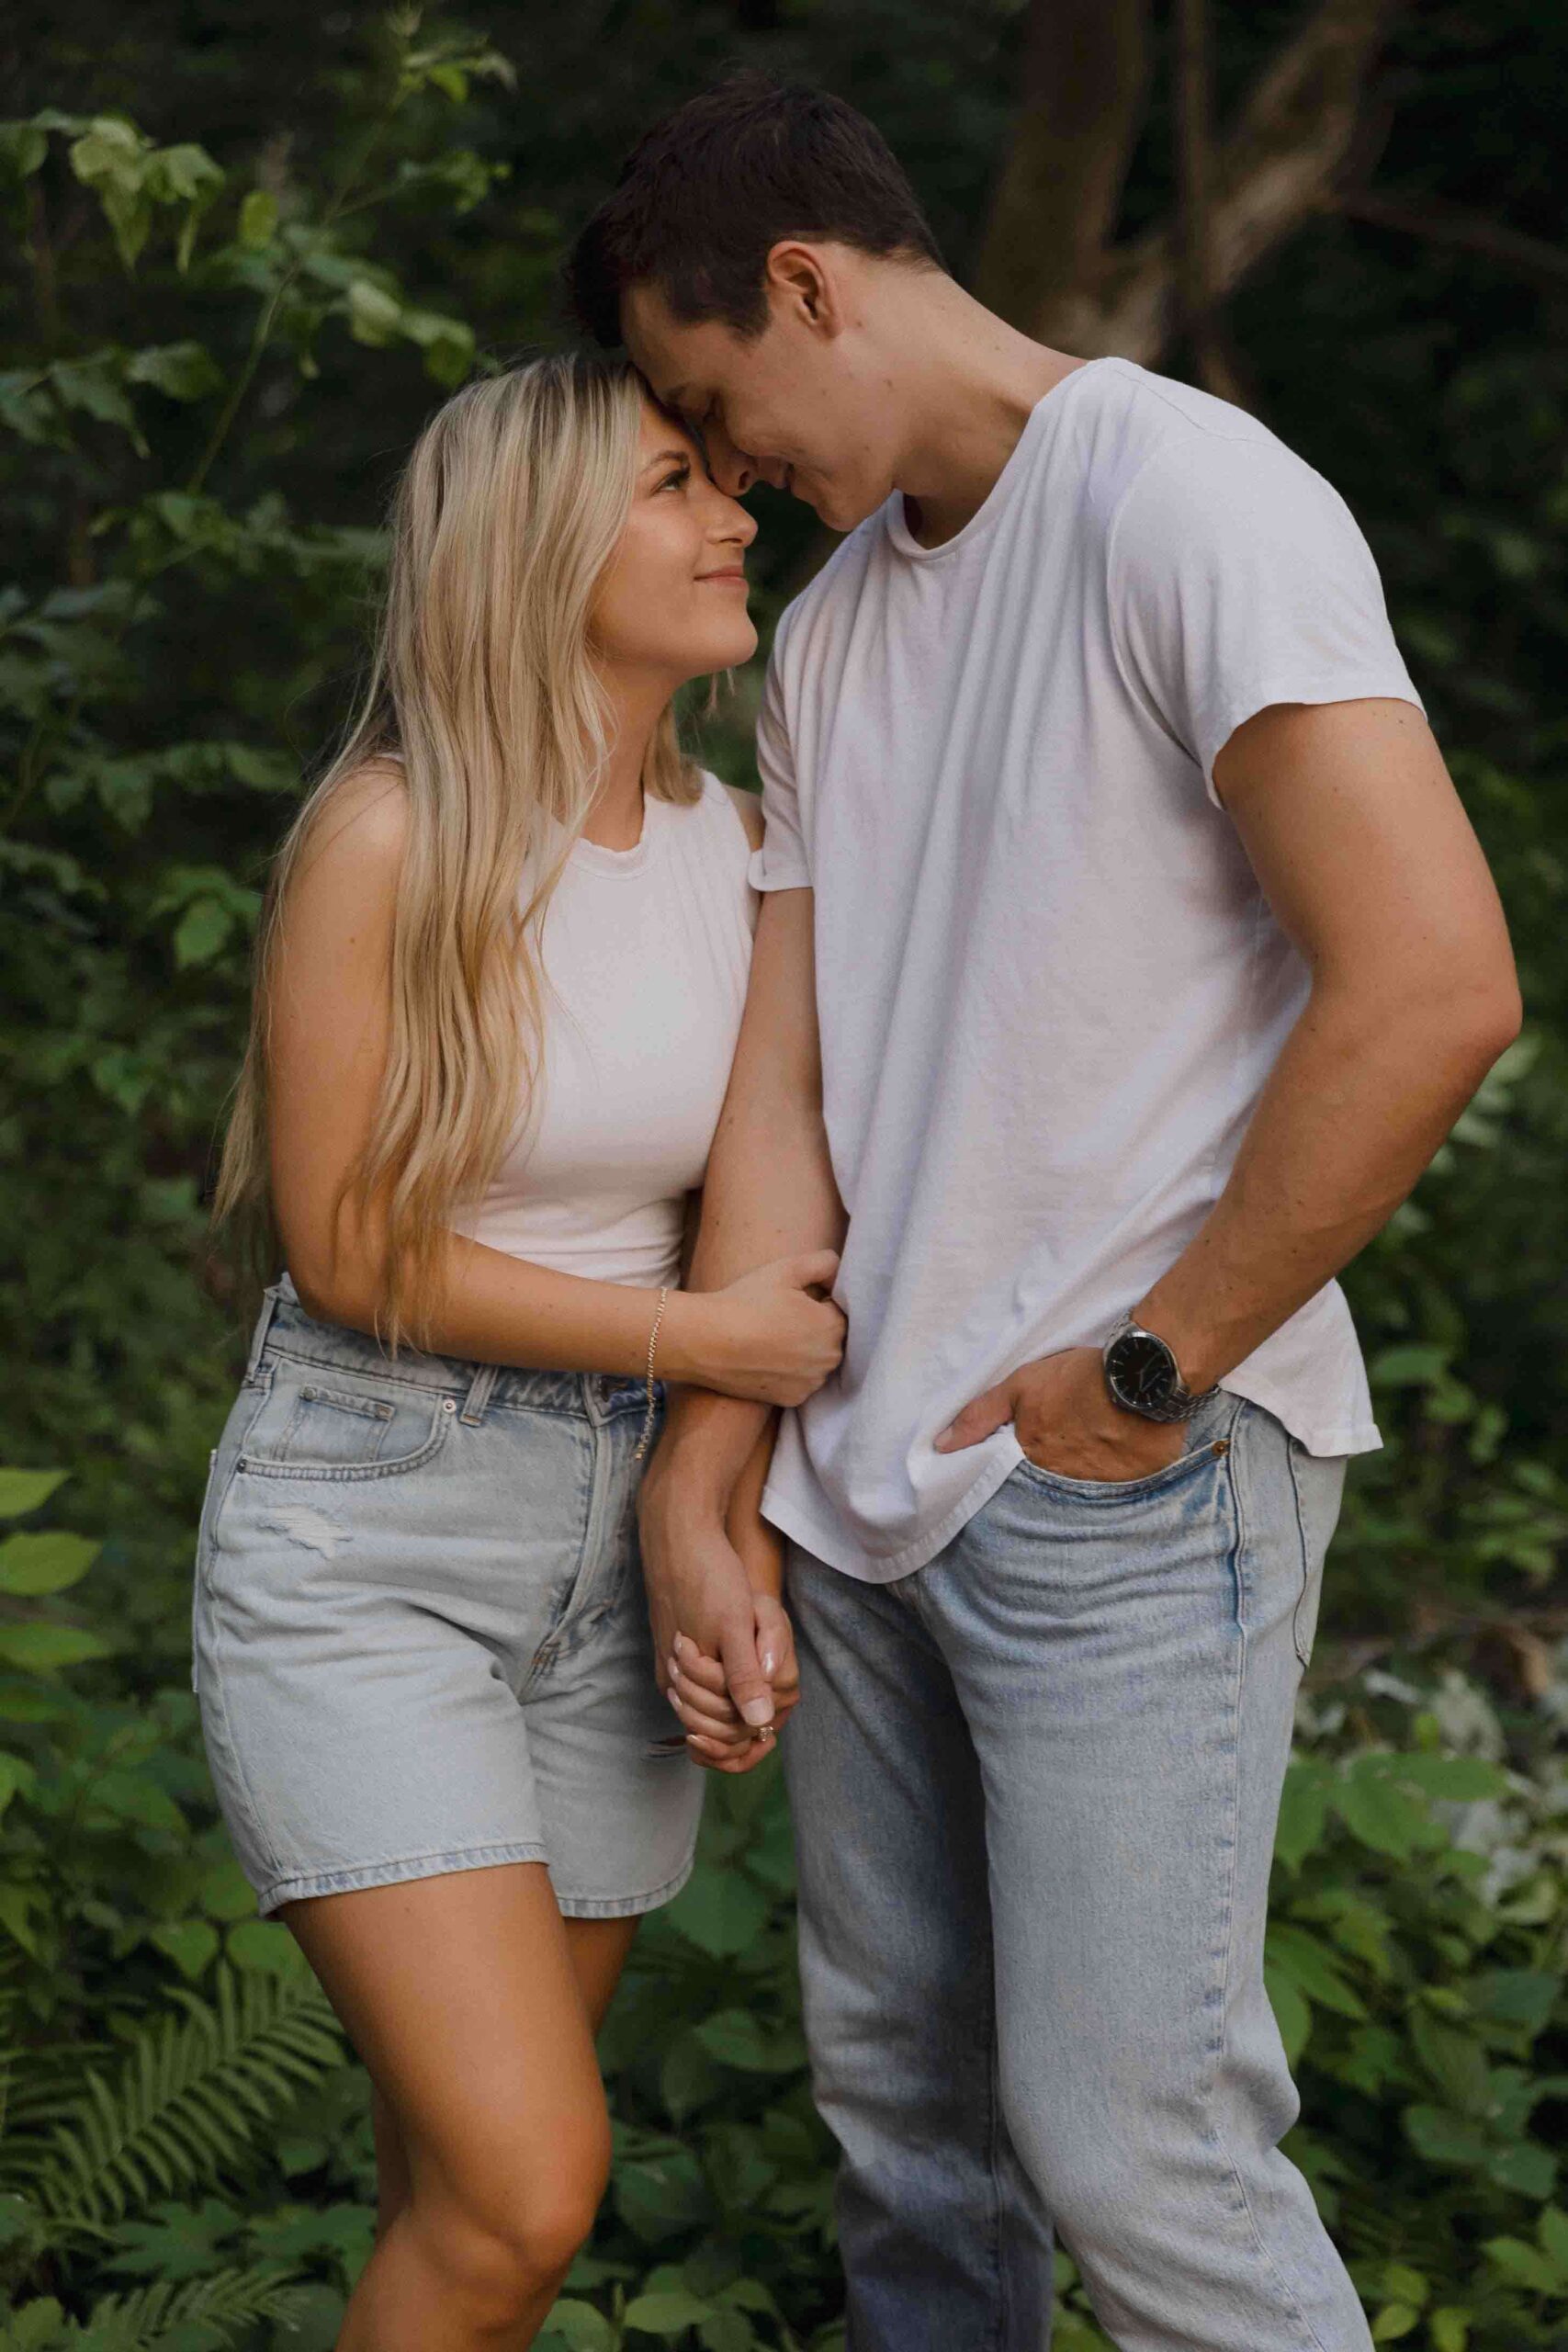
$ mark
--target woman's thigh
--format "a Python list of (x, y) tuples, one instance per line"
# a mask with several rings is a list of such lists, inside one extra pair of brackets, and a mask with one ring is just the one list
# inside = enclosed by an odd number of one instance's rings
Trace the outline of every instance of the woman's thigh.
[(517, 1864), (463, 1871), (294, 1902), (283, 1913), (395, 2120), (412, 2194), (451, 2203), (473, 2224), (510, 2239), (523, 2223), (545, 2230), (562, 2206), (578, 2211), (585, 2229), (600, 2192), (608, 2156), (608, 2124), (593, 2045), (592, 2006), (606, 2004), (636, 1921), (600, 1923), (621, 1931), (618, 1954), (603, 1936), (592, 1956), (577, 1953), (541, 1864)]

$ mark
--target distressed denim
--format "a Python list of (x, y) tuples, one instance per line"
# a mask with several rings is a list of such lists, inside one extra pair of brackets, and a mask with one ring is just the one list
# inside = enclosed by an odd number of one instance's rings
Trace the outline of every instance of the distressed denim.
[(656, 1685), (635, 1517), (643, 1382), (489, 1365), (405, 1349), (390, 1361), (366, 1334), (310, 1317), (285, 1279), (263, 1305), (245, 1375), (212, 1461), (198, 1543), (193, 1616), (196, 1682), (211, 1773), (233, 1846), (265, 1912), (303, 1897), (513, 1862), (544, 1861), (565, 1915), (630, 1916), (670, 1899), (691, 1871), (704, 1784)]
[(885, 1587), (855, 1582), (792, 1549), (788, 1584), (801, 1649), (804, 1701), (784, 1747), (799, 1857), (803, 1984), (816, 2098), (842, 2151), (838, 2199), (852, 2352), (1041, 2352), (1050, 2337), (1052, 2228), (1080, 2267), (1100, 2323), (1122, 2352), (1367, 2352), (1368, 2325), (1301, 2175), (1277, 2147), (1299, 2109), (1261, 1974), (1267, 1889), (1294, 1698), (1314, 1631), (1325, 1551), (1339, 1509), (1344, 1461), (1311, 1457), (1263, 1408), (1224, 1393), (1199, 1409), (1178, 1463), (1148, 1478), (1100, 1486), (1021, 1464), (984, 1509), (925, 1567)]

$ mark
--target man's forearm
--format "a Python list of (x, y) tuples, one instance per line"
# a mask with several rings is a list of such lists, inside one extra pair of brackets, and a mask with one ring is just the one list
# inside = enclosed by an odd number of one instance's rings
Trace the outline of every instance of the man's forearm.
[(1407, 1195), (1491, 1064), (1515, 1034), (1516, 1017), (1502, 993), (1455, 994), (1396, 1007), (1332, 989), (1315, 993), (1287, 1043), (1258, 1104), (1226, 1187), (1204, 1225), (1166, 1274), (1133, 1307), (1137, 1318), (1169, 1342), (1190, 1388), (1206, 1388), (1247, 1356), (1353, 1258)]
[[(718, 1288), (775, 1257), (840, 1246), (845, 1220), (830, 1163), (823, 1118), (812, 962), (811, 894), (803, 890), (774, 895), (766, 901), (760, 920), (751, 985), (729, 1087), (709, 1158), (689, 1282), (694, 1292)], [(684, 1503), (722, 1510), (767, 1427), (767, 1408), (690, 1387), (673, 1394), (666, 1433), (649, 1474), (654, 1505), (673, 1487)]]

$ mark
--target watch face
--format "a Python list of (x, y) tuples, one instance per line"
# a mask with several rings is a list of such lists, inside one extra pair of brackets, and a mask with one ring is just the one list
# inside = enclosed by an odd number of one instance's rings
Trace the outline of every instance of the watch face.
[(1166, 1343), (1152, 1335), (1134, 1332), (1122, 1335), (1108, 1351), (1105, 1366), (1107, 1380), (1116, 1399), (1134, 1410), (1164, 1406), (1171, 1397), (1179, 1378), (1174, 1359)]

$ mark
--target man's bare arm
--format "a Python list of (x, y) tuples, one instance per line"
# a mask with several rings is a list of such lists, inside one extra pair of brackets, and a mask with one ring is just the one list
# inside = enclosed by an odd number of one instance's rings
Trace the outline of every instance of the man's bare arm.
[[(1278, 919), (1311, 967), (1311, 995), (1261, 1093), (1227, 1184), (1203, 1226), (1165, 1275), (1130, 1308), (1171, 1346), (1190, 1387), (1204, 1389), (1243, 1360), (1352, 1259), (1405, 1196), (1493, 1061), (1518, 1032), (1520, 1004), (1504, 916), (1483, 855), (1425, 719), (1405, 702), (1372, 699), (1321, 706), (1274, 705), (1238, 728), (1215, 763), (1215, 782)], [(939, 1445), (974, 1444), (1011, 1418), (1025, 1453), (1044, 1466), (1089, 1480), (1139, 1477), (1175, 1456), (1182, 1433), (1117, 1408), (1105, 1391), (1098, 1349), (1079, 1348), (1038, 1360), (966, 1408)]]
[[(845, 1222), (829, 1159), (824, 1125), (813, 961), (813, 895), (805, 888), (768, 893), (760, 914), (747, 1002), (732, 1074), (705, 1180), (702, 1217), (691, 1276), (694, 1290), (712, 1290), (776, 1255), (779, 1236), (807, 1236), (800, 1248), (837, 1249)], [(773, 1703), (755, 1656), (749, 1583), (724, 1528), (731, 1497), (766, 1428), (767, 1408), (687, 1387), (672, 1394), (667, 1427), (643, 1484), (640, 1510), (645, 1570), (661, 1679), (677, 1629), (724, 1661), (733, 1691), (749, 1723), (768, 1722)]]
[(1489, 1067), (1519, 1030), (1520, 1002), (1503, 910), (1484, 859), (1427, 723), (1412, 705), (1391, 700), (1269, 707), (1240, 728), (1216, 761), (1215, 783), (1277, 917), (1312, 967), (1312, 994), (1263, 1091), (1224, 1194), (1188, 1250), (1141, 1304), (1151, 1327), (1170, 1341), (1190, 1385), (1205, 1386), (1238, 1363), (1359, 1252), (1408, 1193)]

